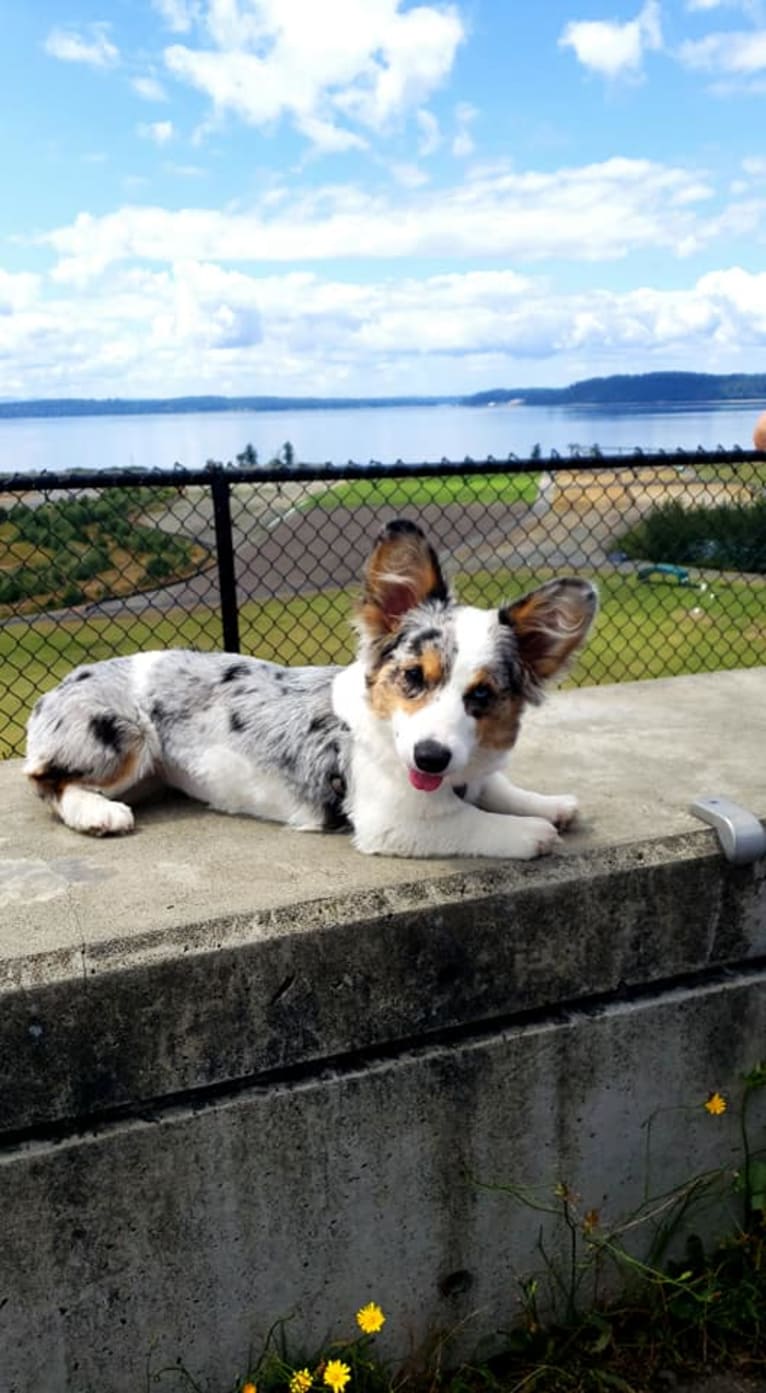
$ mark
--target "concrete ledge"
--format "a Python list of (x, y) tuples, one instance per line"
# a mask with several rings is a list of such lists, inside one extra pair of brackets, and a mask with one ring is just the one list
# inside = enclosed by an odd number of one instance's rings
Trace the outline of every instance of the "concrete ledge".
[(453, 874), (434, 881), (305, 902), (298, 908), (222, 918), (164, 935), (161, 944), (140, 936), (126, 944), (97, 944), (73, 958), (45, 957), (35, 963), (37, 980), (9, 984), (0, 996), (0, 1071), (7, 1082), (0, 1098), (0, 1131), (20, 1132), (165, 1100), (186, 1092), (421, 1039), (445, 1031), (613, 993), (629, 995), (631, 990), (766, 954), (762, 869), (728, 867), (700, 833), (627, 848), (580, 854), (538, 871), (509, 866), (500, 871)]
[[(644, 1119), (729, 1084), (762, 1055), (766, 1026), (766, 865), (732, 868), (686, 806), (701, 794), (723, 793), (766, 815), (766, 668), (717, 675), (561, 693), (528, 719), (512, 767), (516, 781), (547, 791), (577, 791), (586, 816), (557, 856), (537, 863), (411, 862), (361, 857), (343, 837), (310, 837), (169, 800), (140, 811), (138, 833), (124, 840), (86, 841), (54, 822), (25, 786), (18, 762), (0, 766), (0, 1198), (6, 1220), (0, 1254), (0, 1363), (10, 1393), (135, 1393), (147, 1369), (182, 1358), (194, 1376), (227, 1387), (235, 1371), (228, 1364), (274, 1321), (296, 1309), (311, 1322), (294, 1336), (321, 1337), (368, 1295), (384, 1303), (403, 1344), (477, 1311), (468, 1344), (508, 1323), (510, 1274), (533, 1266), (537, 1221), (475, 1191), (466, 1178), (543, 1182), (562, 1178), (614, 1214), (643, 1193)], [(713, 1126), (701, 1108), (696, 1123), (680, 1111), (664, 1120), (656, 1178), (663, 1189), (704, 1166), (734, 1163), (737, 1126)]]
[(359, 856), (344, 837), (308, 836), (171, 800), (141, 811), (137, 835), (108, 842), (82, 838), (52, 820), (27, 788), (17, 761), (0, 765), (0, 1075), (9, 1081), (0, 1097), (0, 1134), (82, 1119), (204, 1088), (583, 998), (621, 992), (766, 954), (766, 926), (761, 901), (764, 867), (731, 868), (720, 855), (715, 837), (687, 814), (688, 800), (705, 792), (725, 792), (766, 814), (766, 787), (755, 751), (766, 750), (766, 668), (559, 694), (528, 721), (512, 768), (519, 781), (547, 790), (575, 786), (584, 804), (584, 823), (554, 859), (531, 864), (468, 861), (412, 862)]

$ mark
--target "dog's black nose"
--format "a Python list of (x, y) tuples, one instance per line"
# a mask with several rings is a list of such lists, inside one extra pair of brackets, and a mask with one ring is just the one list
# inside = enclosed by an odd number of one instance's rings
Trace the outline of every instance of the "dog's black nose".
[(416, 743), (413, 750), (414, 760), (417, 769), (425, 773), (440, 774), (445, 770), (450, 761), (451, 751), (434, 740), (426, 739)]

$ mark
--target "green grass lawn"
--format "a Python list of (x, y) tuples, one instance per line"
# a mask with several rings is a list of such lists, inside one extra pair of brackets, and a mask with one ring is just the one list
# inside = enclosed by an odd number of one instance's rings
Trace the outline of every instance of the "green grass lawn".
[[(593, 636), (565, 685), (590, 685), (766, 664), (766, 586), (734, 579), (714, 581), (705, 592), (673, 582), (639, 582), (635, 575), (609, 574), (598, 578), (602, 606)], [(0, 718), (0, 757), (22, 753), (24, 724), (34, 700), (78, 663), (145, 649), (182, 646), (216, 650), (222, 645), (218, 614), (201, 609), (107, 619), (97, 616), (13, 624), (0, 629)], [(354, 641), (349, 619), (353, 601), (352, 591), (334, 591), (244, 604), (239, 615), (242, 650), (291, 665), (347, 662), (353, 656)], [(464, 602), (494, 606), (551, 577), (549, 571), (482, 572), (456, 577), (456, 588)]]
[(490, 475), (383, 478), (342, 481), (308, 497), (300, 506), (303, 512), (317, 507), (328, 510), (339, 508), (354, 509), (360, 506), (387, 506), (394, 509), (423, 508), (431, 504), (443, 507), (454, 504), (466, 505), (477, 503), (486, 505), (499, 502), (510, 504), (521, 502), (532, 505), (537, 497), (539, 476), (535, 474), (516, 474), (499, 473)]

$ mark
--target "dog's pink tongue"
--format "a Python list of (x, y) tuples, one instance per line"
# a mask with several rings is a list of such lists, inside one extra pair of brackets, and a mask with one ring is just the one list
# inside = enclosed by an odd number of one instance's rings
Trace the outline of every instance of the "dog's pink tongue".
[(442, 776), (428, 773), (412, 768), (409, 772), (409, 779), (412, 786), (420, 791), (431, 792), (439, 788), (443, 780)]

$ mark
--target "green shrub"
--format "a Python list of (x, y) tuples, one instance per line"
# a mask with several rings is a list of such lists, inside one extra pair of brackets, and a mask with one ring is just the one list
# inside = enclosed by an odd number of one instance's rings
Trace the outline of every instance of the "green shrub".
[(630, 558), (651, 561), (766, 574), (766, 498), (751, 503), (732, 503), (709, 507), (685, 508), (675, 500), (661, 504), (619, 539), (619, 546)]
[(109, 567), (110, 561), (107, 550), (103, 547), (90, 547), (78, 557), (70, 569), (71, 579), (78, 581), (86, 581), (96, 576)]
[(150, 579), (164, 579), (171, 575), (175, 569), (170, 559), (161, 555), (151, 555), (148, 560), (145, 569), (146, 576)]
[(22, 597), (22, 593), (16, 573), (0, 572), (0, 604), (13, 604)]
[(69, 583), (58, 597), (58, 603), (63, 607), (68, 607), (80, 604), (85, 600), (86, 596), (80, 587)]

